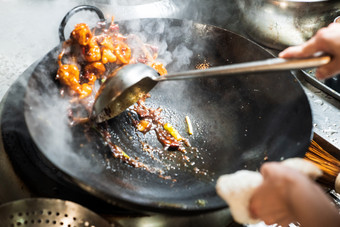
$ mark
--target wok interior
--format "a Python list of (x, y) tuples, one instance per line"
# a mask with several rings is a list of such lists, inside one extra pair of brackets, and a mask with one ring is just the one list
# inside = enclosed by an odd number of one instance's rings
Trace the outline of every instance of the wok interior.
[[(311, 135), (311, 115), (308, 101), (299, 83), (289, 72), (266, 73), (250, 75), (240, 75), (221, 78), (199, 79), (161, 82), (150, 92), (151, 98), (147, 99), (146, 105), (154, 108), (163, 107), (162, 116), (176, 128), (182, 136), (188, 138), (193, 148), (187, 155), (191, 162), (183, 161), (183, 155), (178, 151), (164, 151), (162, 158), (154, 160), (142, 148), (141, 141), (155, 148), (162, 148), (154, 133), (140, 134), (133, 126), (127, 111), (108, 122), (113, 143), (117, 144), (131, 157), (138, 157), (140, 161), (151, 167), (165, 171), (165, 175), (171, 176), (176, 182), (160, 178), (157, 173), (150, 173), (142, 169), (134, 168), (114, 158), (95, 130), (88, 131), (85, 136), (84, 127), (78, 126), (71, 128), (67, 127), (67, 102), (59, 100), (58, 85), (54, 80), (57, 69), (57, 55), (60, 50), (60, 45), (50, 52), (39, 64), (30, 80), (30, 84), (27, 89), (25, 117), (31, 136), (43, 155), (54, 165), (75, 181), (81, 187), (105, 200), (128, 208), (162, 212), (174, 211), (179, 212), (204, 211), (222, 208), (227, 205), (215, 194), (215, 181), (221, 175), (243, 169), (257, 170), (265, 160), (278, 160), (295, 156), (303, 156)], [(214, 66), (258, 60), (272, 57), (266, 51), (248, 40), (222, 29), (211, 26), (177, 20), (163, 19), (145, 19), (138, 21), (129, 21), (120, 23), (130, 34), (135, 27), (151, 40), (158, 36), (166, 41), (168, 50), (173, 53), (179, 45), (193, 51), (189, 63), (177, 68), (180, 60), (174, 55), (172, 61), (167, 67), (169, 72), (196, 68), (197, 65), (204, 63)], [(185, 116), (190, 116), (195, 134), (188, 136)], [(185, 35), (173, 34), (185, 27)], [(204, 170), (205, 175), (197, 173), (194, 169)], [(152, 31), (159, 31), (161, 26), (165, 29), (155, 35)], [(152, 27), (149, 34), (144, 26)]]

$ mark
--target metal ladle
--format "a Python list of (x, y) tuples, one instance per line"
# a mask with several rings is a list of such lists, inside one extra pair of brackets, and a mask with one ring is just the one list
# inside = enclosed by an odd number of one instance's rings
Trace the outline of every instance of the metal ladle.
[(276, 58), (258, 61), (208, 68), (210, 69), (197, 70), (193, 70), (175, 73), (171, 73), (160, 77), (156, 70), (144, 64), (132, 64), (124, 66), (112, 73), (112, 75), (102, 84), (95, 101), (93, 109), (93, 118), (99, 123), (114, 117), (118, 115), (130, 106), (135, 103), (146, 94), (159, 82), (169, 80), (175, 80), (197, 78), (208, 77), (225, 76), (235, 74), (242, 74), (258, 72), (290, 70), (317, 67), (329, 63), (332, 58), (329, 56), (321, 56), (317, 57), (300, 59), (288, 59)]

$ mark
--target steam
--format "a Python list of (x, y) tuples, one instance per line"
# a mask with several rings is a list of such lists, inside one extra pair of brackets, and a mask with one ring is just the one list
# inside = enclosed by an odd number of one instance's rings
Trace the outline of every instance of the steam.
[[(105, 162), (105, 157), (94, 159), (91, 154), (100, 152), (91, 146), (82, 149), (77, 142), (77, 137), (69, 126), (68, 111), (70, 107), (69, 99), (61, 98), (53, 78), (57, 68), (57, 61), (54, 65), (46, 64), (42, 64), (36, 69), (35, 78), (27, 89), (26, 100), (29, 105), (25, 112), (26, 121), (28, 122), (29, 132), (43, 154), (56, 165), (62, 167), (62, 169), (71, 171), (78, 176), (86, 173), (90, 173), (94, 174), (102, 172), (104, 168), (111, 168), (97, 162)], [(188, 34), (192, 28), (192, 22), (183, 23), (172, 25), (166, 20), (147, 20), (149, 24), (142, 20), (136, 20), (131, 23), (125, 24), (124, 34), (129, 34), (140, 37), (141, 40), (158, 48), (159, 55), (158, 60), (166, 65), (171, 64), (173, 71), (177, 70), (181, 70), (189, 64), (190, 60), (193, 55), (193, 51), (188, 49), (184, 43), (177, 43), (178, 38), (184, 34)], [(173, 51), (169, 51), (169, 41), (177, 44), (173, 47)], [(74, 165), (79, 166), (76, 171)], [(159, 163), (154, 163), (154, 165), (159, 165)], [(79, 137), (85, 137), (85, 131), (83, 136)]]
[[(37, 75), (40, 75), (33, 80), (29, 82), (25, 97), (26, 104), (29, 104), (25, 110), (25, 117), (28, 127), (30, 135), (42, 153), (57, 166), (66, 167), (66, 169), (72, 169), (72, 174), (81, 174), (85, 171), (93, 173), (98, 173), (104, 168), (103, 165), (98, 165), (94, 159), (91, 156), (90, 150), (82, 151), (81, 147), (75, 148), (74, 143), (75, 138), (69, 125), (68, 113), (70, 106), (69, 100), (60, 97), (58, 90), (53, 80), (49, 77), (51, 72), (48, 66), (40, 66), (37, 70)], [(71, 167), (75, 165), (79, 168), (76, 169)], [(90, 170), (87, 169), (91, 166)]]
[[(0, 49), (0, 61), (5, 63), (0, 66), (1, 86), (0, 99), (4, 96), (6, 90), (27, 67), (59, 44), (58, 27), (65, 14), (74, 7), (81, 4), (95, 5), (102, 10), (109, 21), (110, 16), (115, 16), (115, 21), (143, 18), (175, 18), (192, 20), (196, 22), (218, 25), (227, 24), (231, 26), (237, 23), (230, 23), (231, 14), (226, 14), (223, 8), (234, 4), (227, 3), (219, 5), (222, 1), (204, 1), (204, 5), (198, 1), (163, 0), (133, 1), (108, 0), (104, 1), (47, 1), (26, 1), (15, 0), (11, 1), (3, 1), (0, 10), (3, 19), (1, 23), (5, 25), (2, 29), (0, 41), (3, 45)], [(91, 171), (101, 171), (99, 165), (93, 165), (85, 152), (81, 154), (75, 152), (72, 146), (72, 132), (68, 125), (67, 112), (69, 105), (67, 100), (60, 98), (57, 92), (49, 94), (42, 94), (30, 88), (28, 95), (36, 105), (30, 106), (26, 118), (37, 123), (31, 125), (30, 133), (38, 133), (31, 136), (45, 142), (39, 148), (45, 151), (49, 159), (58, 160), (57, 164), (71, 166), (75, 163), (79, 166), (90, 166), (95, 167)], [(193, 22), (187, 21), (178, 26), (169, 27), (170, 25), (159, 20), (146, 24), (137, 20), (127, 26), (127, 33), (132, 33), (141, 37), (142, 41), (158, 47), (158, 59), (166, 66), (171, 65), (171, 71), (186, 70), (194, 53), (183, 43), (179, 43), (169, 52), (169, 42), (184, 36), (190, 36), (189, 32)], [(83, 22), (93, 26), (98, 21), (97, 16), (90, 12), (80, 12), (71, 18), (65, 29), (65, 37), (68, 37), (75, 24)], [(48, 87), (51, 82), (51, 78), (41, 77), (41, 83)], [(45, 69), (40, 70), (41, 75), (47, 75), (50, 71), (48, 64)], [(23, 88), (27, 87), (27, 80), (22, 83)], [(42, 123), (46, 131), (41, 131)]]
[[(128, 23), (126, 27), (127, 27), (128, 34), (133, 34), (141, 39), (145, 43), (150, 44), (158, 48), (158, 54), (157, 61), (161, 62), (166, 66), (171, 63), (171, 71), (178, 71), (186, 69), (183, 67), (189, 64), (190, 60), (193, 55), (193, 51), (187, 48), (184, 43), (177, 43), (176, 40), (182, 40), (181, 36), (185, 35), (190, 37), (190, 32), (192, 28), (193, 22), (185, 22), (181, 24), (181, 26), (176, 25), (176, 26), (170, 24), (169, 21), (163, 20), (152, 20), (146, 22), (142, 20), (137, 20), (130, 23)], [(176, 43), (177, 44), (175, 48), (171, 52), (168, 45), (171, 43)]]
[[(28, 97), (32, 98), (31, 103), (35, 103), (36, 105), (30, 107), (26, 116), (30, 126), (29, 128), (32, 138), (38, 141), (38, 146), (49, 159), (58, 162), (57, 164), (62, 164), (67, 166), (71, 166), (77, 163), (83, 163), (78, 166), (89, 166), (88, 160), (74, 151), (71, 146), (73, 138), (68, 122), (67, 114), (69, 106), (68, 100), (58, 98), (60, 97), (51, 95), (41, 97), (34, 89), (28, 89)], [(98, 166), (93, 166), (98, 169)]]
[[(12, 82), (30, 65), (43, 56), (53, 48), (59, 44), (58, 29), (61, 21), (67, 12), (75, 6), (84, 4), (93, 5), (101, 9), (108, 20), (114, 15), (116, 21), (143, 18), (165, 18), (186, 19), (201, 23), (214, 25), (226, 28), (233, 31), (239, 28), (238, 24), (239, 20), (239, 14), (237, 10), (237, 4), (233, 1), (225, 1), (221, 0), (209, 1), (190, 0), (186, 1), (178, 0), (100, 0), (93, 1), (87, 0), (73, 0), (43, 1), (1, 0), (0, 14), (1, 32), (0, 41), (1, 45), (0, 52), (0, 59), (1, 63), (0, 68), (0, 100)], [(94, 25), (97, 20), (97, 16), (92, 12), (86, 11), (78, 13), (71, 18), (65, 29), (65, 37), (68, 37), (75, 24), (83, 22)], [(158, 45), (165, 65), (171, 61), (170, 56), (166, 54), (165, 50), (168, 46)]]

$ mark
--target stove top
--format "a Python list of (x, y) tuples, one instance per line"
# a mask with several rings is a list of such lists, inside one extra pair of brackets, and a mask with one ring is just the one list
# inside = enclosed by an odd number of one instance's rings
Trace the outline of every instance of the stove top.
[[(214, 1), (219, 7), (213, 5), (206, 7), (194, 1), (153, 0), (136, 4), (132, 1), (119, 1), (113, 5), (111, 0), (93, 1), (68, 0), (60, 1), (37, 1), (16, 0), (12, 1), (3, 1), (0, 13), (3, 34), (0, 38), (0, 59), (2, 63), (0, 67), (0, 97), (2, 101), (0, 105), (1, 123), (3, 119), (2, 113), (8, 111), (9, 106), (8, 99), (9, 93), (5, 96), (5, 92), (14, 81), (33, 61), (42, 56), (52, 48), (58, 44), (57, 29), (62, 18), (68, 10), (79, 4), (89, 3), (102, 8), (106, 15), (118, 14), (117, 19), (136, 17), (164, 17), (194, 20), (198, 22), (216, 25), (246, 36), (239, 23), (236, 6), (230, 1)], [(70, 182), (60, 182), (59, 178), (63, 174), (48, 166), (35, 166), (35, 161), (43, 158), (37, 155), (27, 159), (28, 147), (34, 148), (34, 144), (19, 137), (28, 128), (16, 124), (12, 125), (9, 121), (4, 132), (0, 128), (0, 180), (5, 187), (0, 187), (0, 204), (24, 198), (41, 196), (69, 198), (77, 202), (84, 203), (89, 195), (79, 192), (79, 188), (69, 188)], [(313, 81), (313, 74), (307, 75), (297, 72), (297, 76), (301, 82), (312, 106), (314, 122), (314, 131), (340, 149), (340, 142), (338, 135), (340, 129), (339, 118), (340, 102), (332, 95), (326, 92), (323, 83)], [(202, 226), (238, 226), (232, 222), (228, 209), (192, 217), (175, 217), (156, 214), (148, 216), (138, 214), (111, 206), (111, 212), (101, 213), (116, 226), (141, 226), (145, 223), (151, 223), (164, 226), (170, 225), (183, 226), (189, 226), (194, 223), (198, 223)], [(99, 212), (97, 201), (91, 199), (87, 205)], [(8, 137), (14, 137), (15, 142), (5, 143)], [(44, 18), (49, 18), (49, 24), (41, 23)], [(18, 116), (22, 115), (20, 108), (15, 110)], [(20, 89), (14, 88), (12, 94), (16, 92), (20, 93)], [(50, 179), (50, 174), (55, 174), (56, 178)], [(21, 166), (29, 167), (29, 171), (24, 170)], [(7, 112), (7, 117), (12, 117), (12, 114)], [(75, 194), (74, 198), (70, 196), (69, 192)], [(116, 5), (124, 2), (128, 4)], [(150, 8), (154, 11), (145, 11)], [(23, 19), (26, 23), (20, 23)], [(274, 56), (277, 51), (273, 50)], [(18, 18), (19, 14), (23, 18)], [(32, 180), (31, 184), (27, 180)]]
[(104, 210), (125, 211), (122, 209), (117, 209), (111, 206), (108, 209), (107, 205), (99, 201), (75, 186), (64, 174), (51, 165), (40, 153), (29, 135), (24, 118), (24, 104), (25, 88), (27, 84), (28, 77), (35, 66), (35, 64), (25, 71), (11, 87), (8, 92), (2, 103), (1, 122), (1, 126), (2, 146), (15, 170), (18, 175), (24, 184), (30, 189), (30, 193), (44, 197), (54, 197), (68, 200), (72, 200), (86, 206), (93, 206), (96, 210), (104, 208)]
[(115, 226), (138, 226), (140, 222), (153, 224), (158, 223), (164, 226), (173, 226), (174, 222), (178, 226), (189, 226), (193, 224), (196, 226), (205, 226), (209, 223), (218, 226), (226, 226), (233, 222), (228, 209), (196, 215), (184, 216), (168, 215), (153, 213), (144, 214), (112, 205), (105, 202), (86, 192), (74, 184), (67, 176), (52, 165), (42, 156), (29, 135), (24, 119), (24, 99), (28, 78), (35, 66), (35, 63), (26, 70), (10, 88), (0, 105), (0, 165), (0, 170), (1, 182), (5, 182), (7, 187), (0, 187), (0, 204), (25, 198), (37, 197), (56, 198), (72, 201), (82, 205), (103, 216)]

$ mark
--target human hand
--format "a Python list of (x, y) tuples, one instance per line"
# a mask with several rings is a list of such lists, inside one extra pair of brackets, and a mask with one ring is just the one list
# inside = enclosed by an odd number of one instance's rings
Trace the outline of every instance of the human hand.
[(318, 185), (297, 170), (287, 167), (277, 162), (270, 162), (262, 165), (261, 170), (260, 171), (263, 177), (263, 182), (254, 192), (250, 200), (249, 207), (250, 212), (253, 218), (263, 220), (266, 224), (270, 225), (275, 223), (284, 226), (288, 226), (289, 223), (298, 222), (302, 226), (314, 227), (323, 226), (334, 227), (339, 225), (340, 221), (340, 217), (339, 212), (328, 197)]
[(286, 227), (287, 225), (297, 220), (292, 210), (290, 201), (289, 199), (290, 189), (294, 185), (295, 177), (301, 175), (300, 173), (295, 170), (291, 169), (280, 164), (281, 163), (272, 162), (263, 164), (261, 168), (261, 173), (263, 177), (263, 183), (255, 190), (250, 202), (249, 206), (250, 212), (253, 218), (262, 219), (267, 225), (275, 224), (279, 224)]
[(286, 49), (279, 54), (279, 57), (284, 58), (297, 58), (310, 57), (316, 53), (321, 52), (328, 54), (332, 56), (331, 62), (318, 68), (315, 75), (319, 79), (324, 79), (329, 78), (339, 73), (340, 73), (340, 24), (336, 23), (331, 23), (328, 27), (322, 28), (309, 40), (302, 45), (290, 47)]

